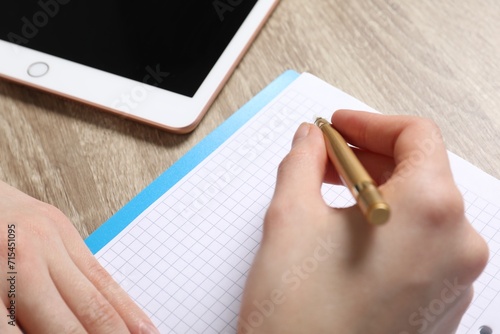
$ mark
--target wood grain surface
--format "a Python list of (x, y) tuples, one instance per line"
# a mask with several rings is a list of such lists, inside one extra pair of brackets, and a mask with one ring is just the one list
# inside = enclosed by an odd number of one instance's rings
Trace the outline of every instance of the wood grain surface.
[(500, 179), (500, 0), (459, 1), (401, 0), (282, 0), (272, 16), (197, 129), (189, 135), (176, 135), (120, 118), (87, 106), (0, 79), (0, 179), (41, 200), (55, 205), (68, 215), (84, 238), (88, 235), (241, 106), (285, 70), (309, 71), (385, 114), (407, 114), (432, 118), (441, 128), (449, 149), (494, 176)]

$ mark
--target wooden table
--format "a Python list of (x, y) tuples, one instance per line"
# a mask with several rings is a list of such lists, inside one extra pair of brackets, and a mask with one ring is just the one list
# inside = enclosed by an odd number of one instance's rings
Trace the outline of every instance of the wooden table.
[(197, 129), (189, 135), (174, 135), (108, 114), (89, 107), (12, 83), (0, 80), (0, 179), (37, 198), (55, 205), (68, 215), (85, 238), (89, 234), (242, 105), (286, 69), (311, 72), (386, 114), (408, 114), (433, 118), (442, 129), (449, 149), (496, 177), (500, 177), (500, 2), (495, 0), (460, 1), (402, 0), (283, 0)]

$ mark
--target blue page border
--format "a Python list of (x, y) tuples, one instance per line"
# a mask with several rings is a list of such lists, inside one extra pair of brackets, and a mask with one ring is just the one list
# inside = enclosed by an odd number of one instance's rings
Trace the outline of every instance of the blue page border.
[(298, 72), (290, 70), (283, 73), (264, 89), (248, 102), (217, 128), (162, 174), (121, 209), (85, 240), (85, 242), (94, 255), (101, 249), (125, 228), (146, 209), (209, 155), (267, 104), (300, 75)]

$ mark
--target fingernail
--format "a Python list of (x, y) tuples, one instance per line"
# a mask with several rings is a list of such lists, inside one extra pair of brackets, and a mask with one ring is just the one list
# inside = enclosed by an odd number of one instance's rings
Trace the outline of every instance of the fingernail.
[(140, 326), (139, 334), (160, 334), (159, 330), (152, 324), (150, 323), (142, 323)]
[(297, 130), (295, 134), (293, 139), (292, 146), (296, 144), (295, 143), (301, 139), (306, 137), (309, 134), (310, 130), (311, 124), (307, 123), (302, 123)]

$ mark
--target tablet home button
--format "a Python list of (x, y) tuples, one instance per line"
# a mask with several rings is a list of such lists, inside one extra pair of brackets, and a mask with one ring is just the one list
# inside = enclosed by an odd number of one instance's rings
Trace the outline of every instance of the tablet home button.
[(36, 78), (44, 76), (49, 70), (49, 65), (43, 62), (36, 62), (29, 66), (28, 70), (28, 74), (32, 77), (34, 77)]

